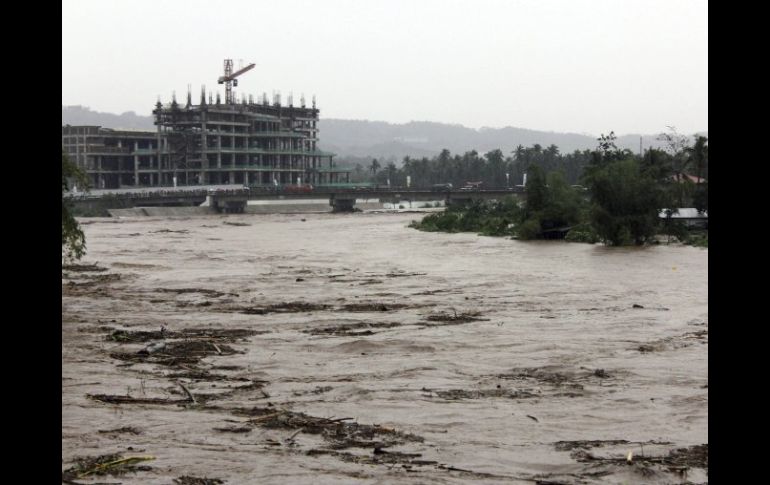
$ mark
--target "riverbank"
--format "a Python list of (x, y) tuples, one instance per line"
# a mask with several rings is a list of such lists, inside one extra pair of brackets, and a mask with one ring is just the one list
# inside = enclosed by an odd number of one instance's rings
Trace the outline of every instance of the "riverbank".
[[(413, 220), (408, 227), (426, 232), (455, 233), (472, 233), (484, 236), (499, 237), (527, 240), (548, 240), (559, 239), (569, 242), (596, 244), (602, 240), (590, 223), (580, 223), (569, 226), (556, 227), (545, 229), (537, 221), (523, 220), (523, 210), (511, 204), (499, 203), (488, 203), (462, 208), (453, 208), (423, 217), (421, 221)], [(669, 229), (673, 234), (660, 234), (649, 240), (648, 245), (679, 243), (696, 247), (708, 248), (708, 229), (689, 228), (682, 224), (672, 227), (661, 221), (659, 229)]]

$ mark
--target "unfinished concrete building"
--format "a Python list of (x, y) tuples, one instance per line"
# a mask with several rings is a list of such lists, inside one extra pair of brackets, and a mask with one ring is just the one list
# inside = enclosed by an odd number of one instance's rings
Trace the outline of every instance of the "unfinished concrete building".
[(158, 185), (153, 181), (160, 180), (153, 178), (158, 171), (154, 159), (156, 155), (152, 147), (156, 142), (156, 136), (154, 132), (121, 131), (95, 126), (67, 126), (62, 126), (62, 147), (69, 157), (74, 162), (89, 176), (91, 188), (117, 188), (125, 186), (147, 186)]
[(225, 102), (202, 89), (199, 104), (194, 105), (189, 89), (185, 105), (178, 104), (175, 95), (170, 103), (164, 105), (159, 100), (153, 111), (157, 132), (116, 131), (96, 126), (62, 126), (62, 147), (89, 174), (93, 188), (109, 188), (220, 184), (241, 184), (251, 186), (281, 186), (291, 184), (336, 185), (350, 182), (350, 170), (334, 166), (333, 154), (318, 149), (318, 112), (314, 96), (310, 107), (302, 96), (299, 106), (294, 106), (292, 96), (284, 106), (278, 93), (270, 103), (264, 93), (260, 102), (255, 102), (252, 96), (237, 103), (231, 86), (237, 84), (236, 76), (251, 67), (232, 73), (232, 62), (225, 61), (225, 76), (220, 77), (220, 83), (226, 84)]

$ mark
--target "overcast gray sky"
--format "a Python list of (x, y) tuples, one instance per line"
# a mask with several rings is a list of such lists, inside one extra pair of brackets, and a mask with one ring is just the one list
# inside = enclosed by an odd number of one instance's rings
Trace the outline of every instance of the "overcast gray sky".
[(322, 118), (368, 119), (400, 123), (415, 120), (462, 124), (471, 128), (512, 126), (541, 130), (599, 134), (614, 130), (617, 134), (662, 132), (671, 124), (684, 134), (708, 129), (708, 0), (386, 0), (148, 1), (62, 0), (62, 105), (80, 104), (101, 112), (150, 114), (158, 95), (166, 103), (174, 90), (182, 101), (190, 83), (196, 104), (202, 83), (223, 93), (223, 86), (215, 84), (226, 58), (257, 63), (256, 68), (242, 76), (236, 92), (293, 94), (297, 104), (301, 93), (316, 94)]

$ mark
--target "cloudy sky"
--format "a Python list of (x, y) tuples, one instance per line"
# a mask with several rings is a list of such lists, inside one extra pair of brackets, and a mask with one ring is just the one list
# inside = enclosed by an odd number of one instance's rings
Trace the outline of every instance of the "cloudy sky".
[(156, 100), (169, 101), (173, 91), (183, 100), (190, 84), (196, 101), (202, 88), (224, 90), (216, 82), (226, 58), (258, 65), (242, 77), (236, 91), (257, 95), (279, 91), (284, 96), (316, 95), (322, 118), (367, 119), (401, 123), (414, 120), (462, 124), (471, 128), (513, 126), (531, 129), (596, 134), (613, 130), (618, 134), (662, 132), (668, 124), (684, 134), (708, 130), (708, 0), (287, 0), (213, 1), (179, 0), (62, 0), (62, 105), (84, 105), (98, 111), (150, 113)]

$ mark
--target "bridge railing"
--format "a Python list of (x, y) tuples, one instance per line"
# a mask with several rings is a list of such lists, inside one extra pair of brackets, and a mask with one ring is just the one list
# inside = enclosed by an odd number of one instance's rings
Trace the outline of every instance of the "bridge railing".
[(421, 187), (343, 186), (308, 186), (299, 191), (295, 185), (282, 185), (276, 186), (266, 185), (260, 186), (229, 188), (170, 188), (166, 190), (162, 189), (113, 192), (66, 194), (65, 197), (72, 200), (80, 200), (104, 198), (134, 199), (139, 198), (144, 199), (174, 197), (198, 197), (212, 195), (230, 196), (235, 195), (300, 195), (315, 194), (319, 195), (344, 194), (366, 195), (371, 194), (390, 194), (407, 196), (411, 194), (434, 194), (438, 197), (451, 196), (462, 196), (523, 193), (524, 189), (520, 187), (502, 187), (498, 188), (490, 187), (482, 189), (438, 189), (431, 187)]
[(145, 199), (172, 197), (198, 197), (212, 195), (249, 195), (250, 191), (246, 188), (239, 188), (237, 189), (221, 189), (167, 190), (142, 191), (132, 192), (110, 192), (97, 194), (87, 193), (81, 193), (75, 194), (71, 193), (65, 194), (65, 197), (72, 200), (81, 200), (105, 198), (134, 199), (138, 198)]

